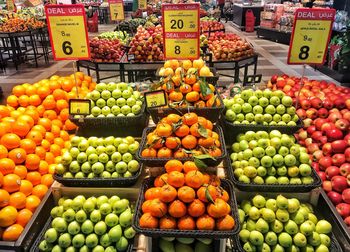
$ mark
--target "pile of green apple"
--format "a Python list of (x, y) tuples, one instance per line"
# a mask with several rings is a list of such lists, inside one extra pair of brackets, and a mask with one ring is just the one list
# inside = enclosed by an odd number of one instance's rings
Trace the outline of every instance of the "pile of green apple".
[(254, 131), (248, 131), (244, 134), (237, 135), (237, 142), (233, 143), (232, 148), (233, 152), (230, 156), (235, 178), (244, 183), (267, 184), (311, 184), (315, 181), (312, 175), (311, 160), (305, 148), (296, 143), (296, 139), (291, 135), (283, 134), (277, 130), (273, 130), (269, 132), (263, 131), (252, 132)]
[(226, 108), (225, 119), (236, 124), (251, 124), (274, 125), (282, 125), (295, 126), (299, 119), (296, 113), (296, 109), (293, 105), (293, 99), (280, 90), (272, 91), (268, 89), (255, 91), (251, 89), (247, 89), (242, 91), (240, 94), (236, 94), (233, 98), (223, 100)]
[(93, 178), (97, 177), (108, 178), (130, 177), (139, 171), (140, 165), (138, 161), (133, 158), (139, 147), (139, 142), (130, 136), (123, 138), (110, 136), (105, 138), (91, 137), (87, 138), (79, 136), (75, 136), (71, 138), (71, 148), (61, 156), (61, 163), (56, 166), (55, 173), (61, 175), (65, 178)]
[(165, 252), (210, 252), (214, 251), (213, 239), (203, 238), (185, 238), (165, 237), (161, 237), (159, 240), (159, 247), (160, 251)]
[(239, 234), (240, 241), (243, 246), (244, 251), (272, 251), (276, 252), (291, 251), (307, 251), (326, 252), (330, 251), (332, 226), (327, 220), (319, 220), (315, 214), (311, 205), (307, 203), (300, 203), (298, 199), (294, 198), (288, 199), (282, 195), (278, 195), (276, 199), (272, 198), (267, 199), (260, 195), (256, 195), (251, 201), (243, 200), (239, 207), (239, 215), (242, 228)]
[(107, 84), (105, 83), (100, 83), (96, 85), (95, 90), (87, 94), (86, 98), (91, 100), (91, 114), (87, 117), (103, 117), (126, 116), (133, 116), (137, 115), (141, 113), (141, 109), (143, 102), (143, 98), (139, 91), (134, 91), (132, 87), (126, 83), (117, 83), (111, 82)]
[(129, 239), (132, 239), (136, 233), (131, 226), (133, 214), (128, 199), (121, 199), (116, 195), (109, 198), (105, 195), (97, 197), (91, 197), (87, 199), (82, 195), (78, 195), (74, 199), (62, 198), (58, 201), (58, 205), (51, 210), (51, 215), (53, 219), (51, 223), (51, 227), (45, 232), (44, 239), (39, 245), (40, 251), (81, 251), (107, 252), (126, 251), (129, 244)]

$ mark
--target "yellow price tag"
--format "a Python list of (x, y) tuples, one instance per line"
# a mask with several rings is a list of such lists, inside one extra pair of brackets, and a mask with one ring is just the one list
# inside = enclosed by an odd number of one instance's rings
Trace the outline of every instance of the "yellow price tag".
[(144, 10), (142, 9), (147, 9), (147, 0), (138, 0), (138, 8)]
[(120, 20), (124, 20), (125, 18), (124, 14), (124, 10), (123, 1), (117, 0), (110, 0), (109, 3), (110, 10), (111, 20), (115, 21)]
[(49, 0), (50, 4), (57, 4), (57, 0)]
[(166, 39), (165, 42), (165, 49), (166, 47), (165, 54), (166, 58), (187, 59), (198, 59), (199, 52), (198, 49), (198, 44), (199, 42), (197, 38), (187, 39), (183, 39), (179, 38), (181, 39)]
[(7, 10), (10, 12), (14, 12), (15, 9), (14, 0), (8, 0), (6, 1), (7, 5)]
[(69, 113), (72, 115), (90, 115), (91, 108), (91, 104), (90, 100), (84, 99), (70, 99), (69, 102)]
[(167, 32), (197, 32), (198, 30), (198, 19), (199, 17), (195, 11), (191, 10), (176, 10), (178, 11), (170, 10), (166, 10), (168, 11), (164, 11), (164, 31)]
[(297, 9), (295, 16), (295, 21), (288, 56), (288, 64), (323, 64), (326, 56), (327, 48), (329, 41), (332, 28), (332, 24), (334, 19), (335, 13), (335, 9)]
[(83, 5), (49, 5), (45, 7), (50, 37), (50, 42), (53, 49), (53, 53), (55, 60), (84, 59), (90, 59), (90, 50), (88, 40), (86, 25), (86, 20), (85, 11)]
[(148, 108), (153, 107), (159, 107), (167, 105), (167, 101), (165, 91), (163, 90), (156, 90), (158, 91), (146, 92), (144, 95), (146, 101), (146, 105)]

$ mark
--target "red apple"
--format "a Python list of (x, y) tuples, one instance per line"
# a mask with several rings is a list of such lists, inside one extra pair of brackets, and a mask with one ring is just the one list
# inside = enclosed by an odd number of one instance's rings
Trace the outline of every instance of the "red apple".
[(319, 160), (324, 156), (322, 150), (315, 150), (317, 151), (313, 152), (313, 155), (314, 159), (318, 161)]
[(313, 154), (315, 151), (319, 150), (319, 148), (317, 144), (315, 143), (310, 144), (307, 148), (309, 153)]
[(308, 127), (307, 130), (306, 130), (309, 135), (312, 135), (316, 130), (316, 126), (314, 125), (312, 125)]
[(336, 176), (332, 177), (331, 181), (332, 185), (332, 189), (340, 193), (348, 187), (347, 180), (347, 178), (337, 175), (339, 176)]
[(313, 120), (311, 118), (307, 118), (303, 120), (304, 128), (306, 128), (310, 126), (311, 124), (312, 126)]
[(342, 119), (342, 116), (340, 112), (338, 111), (333, 111), (335, 112), (331, 112), (328, 117), (328, 118), (331, 122), (335, 123), (337, 120)]
[(340, 174), (340, 171), (338, 167), (334, 166), (329, 166), (326, 170), (325, 172), (328, 179), (333, 179), (331, 178)]
[(350, 147), (349, 147), (345, 150), (344, 154), (347, 162), (350, 162)]
[(323, 107), (329, 110), (333, 108), (333, 102), (330, 100), (326, 98), (327, 99), (323, 100)]
[(320, 141), (318, 142), (322, 144), (320, 145), (323, 145), (327, 143), (328, 142), (328, 138), (325, 136), (321, 136), (318, 141)]
[(317, 117), (317, 110), (314, 108), (309, 108), (306, 112), (307, 118), (314, 119), (318, 118)]
[(322, 147), (323, 154), (326, 155), (331, 155), (332, 153), (332, 147), (331, 143), (325, 143)]
[(305, 99), (301, 99), (300, 102), (301, 109), (302, 108), (306, 110), (310, 108), (311, 106), (311, 104), (309, 100)]
[(326, 176), (325, 172), (321, 171), (317, 171), (318, 176), (321, 178), (322, 182), (325, 181), (326, 181)]
[(327, 131), (335, 128), (335, 125), (333, 123), (327, 122), (325, 123), (321, 126), (321, 128), (322, 132), (326, 132)]
[(314, 124), (317, 130), (320, 130), (318, 131), (322, 130), (322, 126), (326, 123), (328, 122), (328, 120), (323, 118), (318, 118), (314, 120)]
[(349, 122), (348, 120), (341, 118), (343, 119), (340, 119), (335, 122), (335, 126), (339, 129), (343, 131), (346, 130), (350, 129), (349, 128), (350, 123)]
[(322, 100), (320, 98), (316, 97), (312, 98), (310, 102), (311, 102), (312, 107), (318, 109), (322, 107)]
[(345, 203), (350, 203), (350, 188), (345, 189), (342, 193), (342, 198)]
[(345, 163), (341, 165), (339, 169), (340, 170), (340, 174), (345, 177), (347, 177), (350, 173), (350, 163)]
[(318, 172), (319, 171), (320, 171), (319, 167), (319, 163), (317, 162), (312, 162), (312, 164), (311, 165), (314, 170)]
[(344, 218), (348, 217), (350, 214), (350, 205), (346, 203), (341, 203), (337, 205), (336, 204), (336, 208), (339, 214)]
[(304, 119), (306, 118), (306, 111), (304, 109), (300, 108), (296, 111), (296, 112), (299, 117), (299, 118)]
[(348, 147), (348, 143), (344, 140), (336, 140), (331, 143), (332, 151), (335, 153), (344, 153), (345, 149)]
[(338, 154), (334, 154), (332, 157), (332, 161), (333, 165), (340, 167), (344, 162), (345, 164), (346, 158), (345, 160), (345, 155), (343, 154), (337, 153)]
[(344, 220), (345, 223), (349, 228), (350, 224), (350, 216), (346, 217)]
[(326, 131), (327, 138), (328, 136), (329, 141), (333, 141), (338, 140), (343, 138), (343, 134), (342, 131), (336, 128), (332, 129)]
[(328, 192), (332, 191), (332, 182), (328, 180), (326, 180), (322, 182), (322, 187), (324, 191)]
[(307, 131), (306, 131), (302, 129), (301, 129), (298, 135), (299, 139), (304, 140), (307, 138)]
[(332, 158), (328, 156), (324, 156), (326, 157), (322, 157), (319, 161), (320, 167), (321, 170), (325, 170), (327, 168), (332, 165)]
[(343, 199), (342, 201), (342, 195), (336, 192), (332, 191), (331, 191), (327, 193), (327, 195), (334, 205), (338, 205), (338, 204), (342, 203)]
[(325, 108), (320, 108), (317, 112), (317, 113), (320, 119), (321, 118), (327, 118), (329, 113), (328, 114), (328, 110)]

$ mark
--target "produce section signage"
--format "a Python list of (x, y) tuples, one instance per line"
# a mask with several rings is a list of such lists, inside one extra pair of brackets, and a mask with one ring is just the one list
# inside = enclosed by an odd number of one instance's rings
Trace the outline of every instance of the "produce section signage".
[(288, 64), (323, 64), (326, 56), (327, 47), (330, 39), (332, 26), (336, 11), (333, 9), (317, 9), (301, 8), (296, 10), (293, 30), (288, 55)]
[(147, 9), (147, 0), (138, 0), (138, 8), (142, 10), (145, 9)]
[(113, 21), (123, 20), (125, 19), (124, 14), (124, 9), (123, 0), (109, 0), (109, 4), (111, 19)]
[(70, 99), (69, 102), (69, 114), (74, 115), (89, 115), (91, 112), (91, 104), (90, 100), (84, 99)]
[(46, 5), (45, 9), (50, 37), (50, 41), (55, 61), (56, 60), (67, 60), (90, 59), (90, 52), (86, 24), (86, 17), (84, 7), (83, 5)]
[(163, 90), (159, 90), (155, 91), (147, 92), (143, 95), (145, 96), (146, 106), (148, 108), (155, 107), (159, 107), (167, 105), (167, 101), (165, 91)]
[(188, 4), (162, 4), (163, 29), (164, 49), (164, 54), (166, 59), (198, 59), (200, 55), (199, 39), (200, 33), (200, 7), (199, 3), (192, 3)]

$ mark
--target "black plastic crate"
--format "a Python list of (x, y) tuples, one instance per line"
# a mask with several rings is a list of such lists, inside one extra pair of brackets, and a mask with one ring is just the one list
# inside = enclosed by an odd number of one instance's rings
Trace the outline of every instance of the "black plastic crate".
[[(155, 129), (155, 127), (147, 127), (149, 128), (145, 128), (143, 134), (141, 142), (138, 150), (136, 154), (136, 158), (145, 165), (151, 167), (160, 167), (165, 165), (167, 161), (174, 159), (174, 157), (166, 158), (161, 158), (153, 157), (155, 158), (147, 157), (142, 157), (142, 154), (141, 156), (142, 151), (145, 147), (147, 142), (147, 135)], [(214, 125), (213, 131), (217, 133), (218, 133), (220, 142), (221, 143), (220, 150), (221, 148), (222, 155), (218, 157), (215, 157), (215, 160), (209, 158), (207, 159), (201, 160), (203, 161), (209, 166), (216, 166), (220, 164), (225, 158), (227, 156), (227, 152), (225, 143), (222, 130), (220, 126)], [(193, 157), (187, 157), (183, 158), (177, 158), (177, 160), (183, 161), (187, 161), (192, 160), (195, 158)]]
[[(152, 238), (152, 250), (150, 251), (155, 252), (162, 252), (162, 251), (159, 247), (159, 240), (161, 239)], [(212, 248), (213, 248), (212, 252), (217, 251), (215, 252), (220, 252), (220, 240), (215, 239), (212, 243)], [(214, 239), (214, 237), (212, 238), (213, 239)]]
[(141, 186), (139, 195), (133, 219), (133, 227), (137, 232), (145, 235), (151, 237), (178, 237), (201, 238), (213, 238), (219, 239), (224, 238), (228, 238), (238, 233), (240, 229), (238, 211), (236, 197), (233, 188), (233, 186), (230, 181), (225, 179), (221, 179), (221, 187), (225, 189), (229, 194), (230, 198), (228, 203), (231, 207), (231, 211), (230, 215), (234, 218), (235, 222), (235, 226), (232, 230), (226, 231), (204, 230), (188, 230), (168, 229), (170, 230), (155, 228), (157, 229), (149, 229), (140, 227), (139, 220), (142, 215), (142, 205), (145, 201), (144, 194), (147, 189), (153, 187), (153, 183), (156, 178), (146, 178)]

